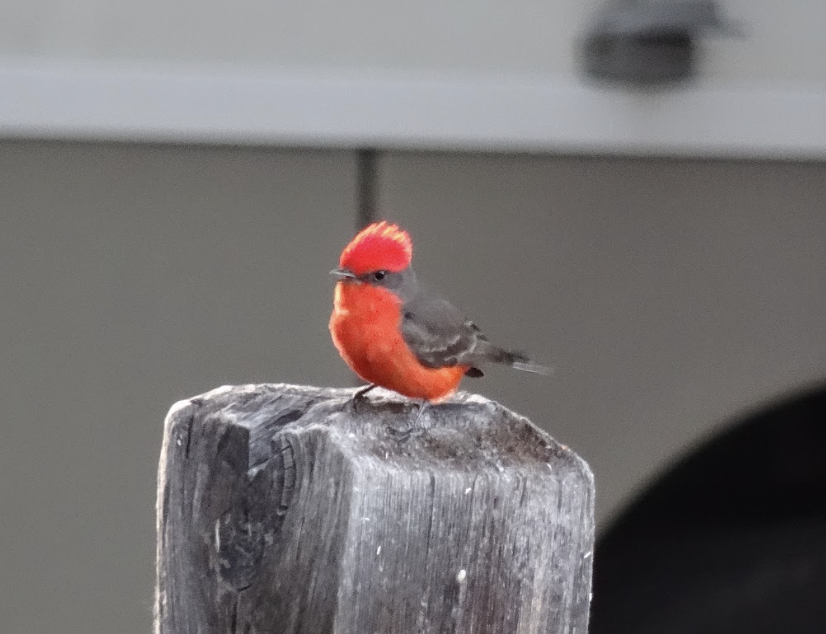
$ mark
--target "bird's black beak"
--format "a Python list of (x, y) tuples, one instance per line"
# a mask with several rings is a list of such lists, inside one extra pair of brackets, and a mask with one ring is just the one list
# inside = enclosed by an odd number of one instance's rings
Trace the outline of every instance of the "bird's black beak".
[(330, 275), (334, 276), (338, 281), (351, 279), (353, 280), (356, 279), (356, 275), (352, 272), (346, 269), (337, 268), (330, 271)]

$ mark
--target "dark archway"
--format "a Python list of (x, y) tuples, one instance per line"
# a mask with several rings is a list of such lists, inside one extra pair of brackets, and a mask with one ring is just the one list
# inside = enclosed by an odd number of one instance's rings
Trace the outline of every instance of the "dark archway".
[(639, 497), (608, 530), (596, 545), (592, 634), (826, 634), (826, 385), (751, 415), (691, 453)]

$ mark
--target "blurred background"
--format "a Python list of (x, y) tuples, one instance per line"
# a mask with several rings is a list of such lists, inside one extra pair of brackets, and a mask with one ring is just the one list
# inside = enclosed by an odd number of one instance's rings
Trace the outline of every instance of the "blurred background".
[(327, 274), (358, 227), (378, 216), (398, 221), (413, 234), (417, 272), (464, 309), (495, 340), (527, 351), (556, 368), (551, 380), (496, 369), (466, 386), (523, 413), (587, 459), (596, 475), (599, 534), (592, 632), (825, 632), (826, 623), (826, 132), (826, 7), (816, 0), (726, 1), (715, 8), (739, 21), (739, 36), (711, 33), (668, 10), (646, 24), (644, 7), (623, 31), (621, 4), (591, 0), (388, 3), (371, 0), (229, 3), (0, 0), (0, 624), (10, 634), (150, 631), (152, 616), (155, 478), (164, 415), (173, 402), (226, 383), (289, 382), (341, 386), (355, 384), (326, 332), (333, 290)]

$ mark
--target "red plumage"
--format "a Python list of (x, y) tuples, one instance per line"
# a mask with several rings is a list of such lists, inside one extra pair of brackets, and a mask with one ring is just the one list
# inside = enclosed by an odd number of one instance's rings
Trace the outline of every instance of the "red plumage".
[(330, 272), (338, 278), (329, 326), (333, 341), (342, 357), (355, 373), (367, 382), (393, 390), (409, 397), (435, 402), (444, 399), (456, 390), (463, 376), (482, 377), (479, 365), (489, 363), (506, 364), (524, 371), (547, 374), (549, 369), (533, 362), (523, 354), (499, 347), (489, 342), (479, 328), (450, 303), (428, 292), (419, 284), (411, 267), (412, 245), (408, 234), (395, 225), (382, 221), (366, 227), (345, 247), (340, 258), (340, 268)]
[(396, 225), (382, 221), (370, 225), (356, 235), (343, 251), (340, 260), (340, 268), (349, 270), (358, 275), (381, 269), (396, 272), (400, 271), (408, 267), (412, 258), (412, 243), (408, 233), (402, 230)]

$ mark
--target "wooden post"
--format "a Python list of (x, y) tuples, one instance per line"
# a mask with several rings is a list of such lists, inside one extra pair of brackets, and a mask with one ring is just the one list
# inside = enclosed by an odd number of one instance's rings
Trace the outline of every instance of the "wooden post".
[(402, 440), (388, 428), (404, 429), (418, 406), (392, 393), (376, 390), (354, 407), (351, 390), (275, 385), (226, 387), (174, 405), (167, 418), (159, 471), (156, 611), (155, 634), (434, 634), (587, 633), (593, 540), (593, 477), (584, 461), (523, 418), (484, 398), (463, 393), (424, 412), (425, 433)]

